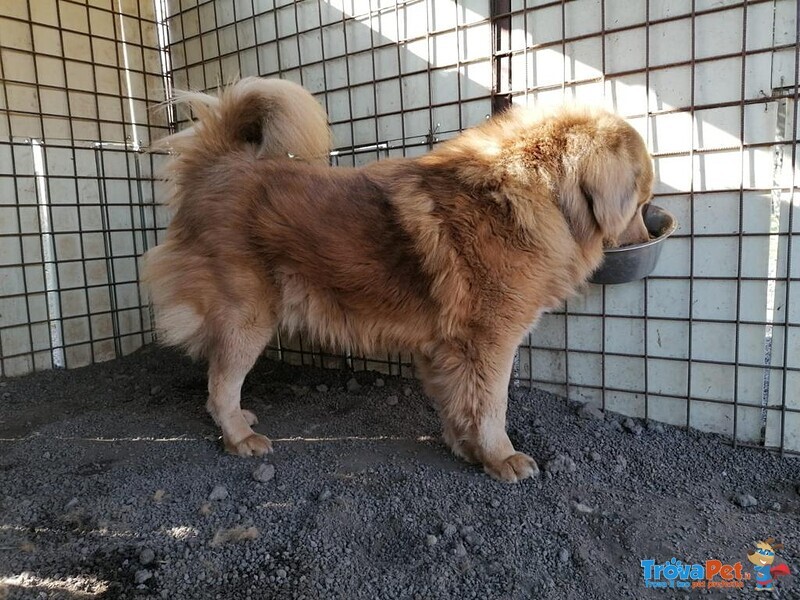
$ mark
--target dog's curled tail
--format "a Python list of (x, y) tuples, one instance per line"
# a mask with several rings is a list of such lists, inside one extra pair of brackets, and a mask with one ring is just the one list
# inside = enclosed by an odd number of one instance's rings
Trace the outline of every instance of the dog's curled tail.
[(153, 148), (167, 149), (177, 154), (197, 153), (209, 158), (248, 146), (254, 147), (260, 157), (291, 157), (327, 164), (332, 144), (332, 139), (325, 111), (312, 95), (301, 86), (288, 80), (248, 77), (223, 88), (218, 96), (193, 91), (177, 91), (172, 100), (173, 104), (190, 106), (197, 118), (193, 125), (156, 143)]

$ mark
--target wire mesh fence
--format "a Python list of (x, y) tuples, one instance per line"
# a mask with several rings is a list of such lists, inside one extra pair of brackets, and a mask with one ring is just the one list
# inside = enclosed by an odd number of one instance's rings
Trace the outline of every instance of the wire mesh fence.
[[(545, 316), (520, 349), (514, 383), (544, 388), (623, 413), (723, 433), (739, 442), (800, 451), (800, 342), (797, 165), (798, 0), (709, 1), (705, 0), (598, 0), (429, 2), (424, 0), (300, 1), (222, 0), (53, 2), (10, 2), (0, 8), (3, 119), (0, 123), (0, 246), (0, 362), (5, 376), (61, 364), (71, 367), (120, 355), (152, 340), (147, 302), (139, 288), (136, 257), (157, 241), (168, 217), (155, 203), (154, 175), (160, 156), (140, 153), (151, 141), (188, 121), (188, 115), (148, 110), (174, 87), (207, 90), (244, 75), (276, 76), (294, 80), (315, 93), (328, 112), (337, 147), (331, 158), (333, 165), (354, 166), (388, 157), (415, 156), (512, 103), (537, 104), (573, 99), (608, 106), (628, 118), (648, 142), (658, 176), (654, 202), (676, 214), (681, 228), (667, 243), (656, 272), (646, 280), (621, 286), (589, 286), (561, 310)], [(411, 375), (411, 355), (337, 356), (300, 337), (278, 340), (269, 352), (286, 361)]]
[(149, 311), (138, 284), (138, 256), (156, 242), (157, 231), (166, 225), (166, 213), (154, 203), (154, 165), (160, 157), (139, 152), (170, 127), (164, 116), (151, 110), (154, 101), (163, 100), (165, 74), (157, 27), (156, 5), (134, 2), (27, 2), (14, 0), (0, 5), (0, 52), (2, 76), (0, 91), (0, 374), (9, 376), (49, 367), (76, 367), (129, 353), (152, 339)]
[(739, 441), (800, 450), (797, 427), (798, 353), (798, 328), (790, 297), (797, 291), (797, 196), (797, 2), (606, 2), (513, 3), (500, 18), (510, 32), (496, 54), (506, 70), (500, 91), (513, 101), (539, 103), (562, 98), (604, 102), (630, 120), (647, 141), (654, 158), (657, 183), (654, 202), (676, 213), (681, 227), (667, 246), (655, 273), (641, 282), (620, 286), (590, 287), (582, 297), (567, 303), (563, 312), (546, 316), (520, 353), (520, 376), (532, 384), (629, 414), (724, 433)]

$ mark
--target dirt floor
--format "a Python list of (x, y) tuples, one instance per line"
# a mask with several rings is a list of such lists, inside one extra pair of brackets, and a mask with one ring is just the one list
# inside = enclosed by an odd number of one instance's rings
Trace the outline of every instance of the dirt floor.
[[(780, 579), (775, 595), (756, 593), (747, 554), (756, 541), (773, 536), (784, 543), (775, 564), (786, 562), (794, 575), (800, 567), (800, 461), (756, 450), (733, 448), (721, 438), (580, 409), (558, 397), (535, 391), (515, 392), (510, 402), (509, 431), (516, 446), (539, 459), (542, 476), (516, 485), (501, 484), (451, 456), (438, 438), (438, 420), (414, 382), (359, 372), (348, 386), (352, 374), (261, 361), (245, 383), (244, 403), (262, 419), (256, 429), (271, 437), (276, 451), (265, 460), (236, 458), (222, 453), (216, 429), (204, 411), (206, 385), (203, 367), (165, 350), (148, 348), (124, 359), (73, 371), (52, 371), (0, 382), (0, 598), (480, 598), (667, 598), (696, 596), (800, 598), (800, 583), (793, 574)], [(646, 589), (640, 560), (668, 561), (674, 557), (684, 563), (742, 563), (743, 588), (709, 592)]]

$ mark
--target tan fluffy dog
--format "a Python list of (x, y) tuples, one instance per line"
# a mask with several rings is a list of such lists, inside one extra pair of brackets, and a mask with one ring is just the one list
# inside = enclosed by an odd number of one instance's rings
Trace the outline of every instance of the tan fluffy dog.
[(332, 168), (299, 160), (270, 158), (264, 144), (277, 144), (279, 155), (315, 156), (316, 150), (298, 145), (289, 136), (267, 141), (260, 112), (244, 109), (274, 103), (268, 92), (239, 83), (226, 90), (217, 103), (191, 101), (201, 118), (190, 133), (170, 139), (176, 152), (168, 167), (175, 213), (164, 243), (147, 254), (145, 275), (163, 340), (209, 360), (209, 411), (221, 428), (227, 450), (249, 457), (271, 451), (271, 440), (251, 430), (256, 416), (240, 407), (240, 389), (246, 375), (277, 329), (307, 331), (324, 345), (370, 352), (390, 349), (414, 352), (425, 391), (435, 401), (443, 424), (444, 440), (458, 456), (481, 463), (494, 478), (515, 482), (538, 472), (534, 459), (514, 449), (505, 429), (508, 384), (515, 348), (543, 311), (557, 306), (584, 282), (601, 261), (604, 245), (647, 240), (640, 208), (651, 198), (652, 165), (642, 139), (623, 119), (603, 111), (568, 106), (548, 113), (515, 109), (439, 146), (425, 157), (381, 161), (362, 168)]

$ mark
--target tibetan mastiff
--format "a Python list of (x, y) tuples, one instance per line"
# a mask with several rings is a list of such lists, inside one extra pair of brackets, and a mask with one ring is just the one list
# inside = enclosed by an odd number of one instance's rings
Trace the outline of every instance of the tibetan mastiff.
[(359, 168), (332, 168), (326, 163), (331, 138), (323, 109), (308, 92), (289, 82), (248, 78), (223, 89), (218, 97), (186, 92), (177, 98), (191, 106), (197, 118), (192, 127), (163, 141), (173, 151), (166, 168), (172, 219), (164, 242), (145, 255), (144, 274), (161, 341), (208, 360), (208, 410), (221, 429), (226, 450), (246, 457), (271, 452), (271, 440), (253, 431), (256, 415), (240, 407), (240, 390), (246, 375), (276, 331), (305, 331), (326, 347), (371, 353), (379, 350), (412, 351), (425, 392), (435, 403), (443, 425), (443, 439), (457, 456), (481, 464), (489, 475), (511, 483), (538, 473), (535, 460), (514, 448), (506, 432), (507, 389), (516, 348), (543, 311), (556, 307), (581, 286), (601, 262), (604, 247), (648, 240), (641, 207), (650, 200), (653, 177), (651, 160), (641, 136), (623, 119), (602, 109), (568, 106), (546, 110), (514, 108), (416, 158), (387, 159)]

